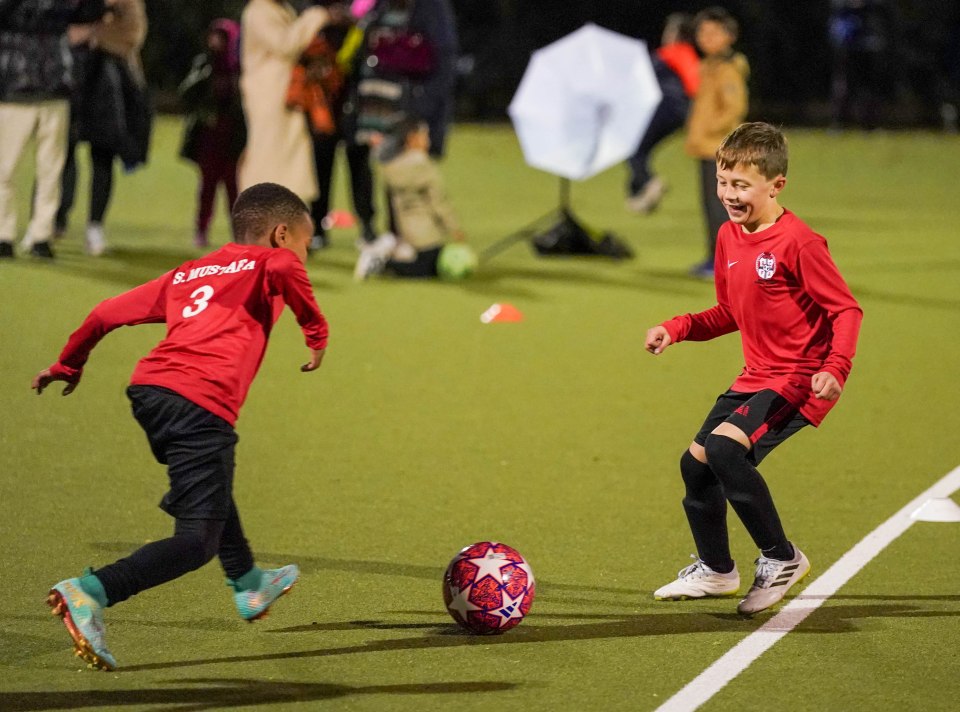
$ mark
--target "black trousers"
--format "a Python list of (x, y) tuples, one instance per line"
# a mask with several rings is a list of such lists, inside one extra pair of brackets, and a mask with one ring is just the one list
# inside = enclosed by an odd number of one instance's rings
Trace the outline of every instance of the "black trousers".
[(712, 263), (716, 250), (717, 235), (720, 228), (729, 218), (721, 200), (717, 197), (716, 160), (700, 160), (700, 174), (703, 211), (706, 223), (706, 233), (707, 253), (706, 258)]
[[(332, 135), (316, 135), (312, 136), (315, 166), (318, 180), (319, 196), (311, 205), (311, 212), (317, 234), (326, 234), (322, 222), (329, 212), (334, 163), (338, 145), (342, 142), (349, 169), (352, 200), (355, 213), (360, 221), (366, 226), (372, 222), (375, 212), (373, 198), (373, 176), (370, 164), (370, 149), (368, 145), (346, 141), (338, 134)], [(365, 239), (374, 237), (371, 232)]]
[(152, 450), (158, 461), (168, 466), (170, 488), (159, 505), (176, 519), (173, 537), (145, 545), (128, 556), (94, 572), (105, 588), (109, 606), (135, 594), (179, 577), (202, 566), (217, 555), (227, 577), (236, 580), (252, 569), (254, 562), (232, 495), (236, 434), (232, 426), (224, 420), (168, 389), (151, 386), (131, 386), (128, 391), (134, 415), (145, 432)]
[[(103, 223), (112, 193), (114, 155), (111, 151), (90, 145), (92, 170), (89, 215), (89, 223)], [(62, 176), (62, 192), (60, 205), (56, 217), (56, 228), (61, 231), (67, 227), (70, 212), (74, 206), (77, 180), (76, 151), (77, 143), (72, 140), (68, 145)]]

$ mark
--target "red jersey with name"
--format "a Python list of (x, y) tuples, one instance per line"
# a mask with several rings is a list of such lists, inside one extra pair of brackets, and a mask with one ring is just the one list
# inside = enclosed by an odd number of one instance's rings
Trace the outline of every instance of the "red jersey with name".
[(776, 223), (759, 233), (745, 234), (739, 225), (728, 221), (720, 228), (715, 258), (715, 278), (717, 305), (703, 312), (676, 317), (663, 324), (674, 341), (704, 341), (739, 330), (746, 365), (730, 389), (748, 393), (769, 389), (778, 393), (796, 407), (815, 426), (820, 424), (835, 402), (814, 398), (810, 377), (819, 372), (831, 372), (843, 386), (851, 369), (863, 313), (839, 272), (828, 251), (826, 241), (791, 212), (786, 210)]
[(204, 257), (186, 263), (156, 279), (98, 305), (69, 340), (52, 372), (75, 374), (81, 371), (94, 345), (116, 327), (149, 323), (167, 323), (167, 336), (137, 365), (130, 384), (165, 387), (233, 424), (264, 356), (268, 337), (285, 304), (293, 311), (311, 349), (325, 349), (328, 337), (328, 325), (315, 300), (306, 270), (296, 255), (287, 249), (230, 243)]

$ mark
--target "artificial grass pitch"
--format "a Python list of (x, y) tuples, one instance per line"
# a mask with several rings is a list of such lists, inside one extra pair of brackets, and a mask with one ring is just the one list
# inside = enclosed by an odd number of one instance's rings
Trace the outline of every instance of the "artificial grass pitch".
[[(650, 592), (676, 575), (693, 549), (683, 514), (677, 461), (714, 400), (743, 364), (736, 335), (705, 344), (681, 344), (655, 360), (642, 350), (645, 329), (663, 319), (712, 304), (712, 286), (685, 276), (704, 248), (694, 168), (675, 138), (657, 155), (656, 166), (672, 187), (658, 213), (641, 219), (622, 210), (624, 172), (616, 168), (573, 188), (574, 209), (589, 224), (621, 233), (638, 252), (634, 261), (539, 259), (523, 244), (495, 257), (465, 282), (352, 281), (355, 233), (335, 230), (330, 248), (310, 258), (316, 295), (331, 322), (331, 349), (318, 373), (300, 374), (306, 348), (290, 314), (281, 319), (238, 425), (236, 500), (260, 564), (299, 563), (303, 579), (266, 620), (250, 626), (237, 617), (217, 563), (107, 610), (107, 640), (121, 667), (113, 674), (79, 671), (66, 633), (42, 605), (49, 585), (170, 533), (172, 523), (157, 507), (166, 479), (129, 412), (123, 391), (133, 365), (164, 333), (159, 325), (118, 330), (98, 346), (74, 395), (62, 399), (56, 386), (39, 398), (29, 391), (30, 378), (54, 359), (71, 331), (97, 302), (190, 259), (195, 176), (176, 156), (177, 121), (161, 119), (147, 170), (119, 178), (107, 225), (111, 252), (99, 260), (82, 255), (82, 210), (49, 265), (22, 257), (0, 264), (0, 481), (3, 605), (0, 609), (0, 710), (299, 708), (398, 709), (654, 709), (762, 623), (735, 616), (736, 599), (661, 604)], [(809, 582), (902, 506), (959, 463), (957, 408), (960, 255), (951, 176), (960, 162), (960, 139), (926, 134), (827, 135), (787, 129), (792, 162), (782, 202), (822, 233), (866, 314), (857, 359), (843, 399), (818, 432), (807, 428), (762, 465), (787, 529), (814, 563)], [(958, 699), (960, 526), (917, 522), (819, 610), (710, 701), (705, 709), (755, 709), (775, 691), (779, 709), (952, 709)], [(443, 170), (469, 239), (478, 251), (553, 207), (557, 179), (525, 167), (509, 128), (456, 126)], [(504, 636), (476, 638), (460, 633), (443, 608), (440, 577), (459, 548), (484, 539), (500, 540), (523, 553), (537, 577), (537, 597), (528, 619)], [(732, 542), (746, 589), (756, 554), (738, 521), (731, 517)], [(479, 316), (496, 302), (522, 311), (523, 322), (483, 324)], [(26, 164), (19, 183), (22, 214), (31, 180)], [(216, 217), (213, 242), (226, 240), (223, 212)], [(341, 179), (334, 203), (349, 207)]]

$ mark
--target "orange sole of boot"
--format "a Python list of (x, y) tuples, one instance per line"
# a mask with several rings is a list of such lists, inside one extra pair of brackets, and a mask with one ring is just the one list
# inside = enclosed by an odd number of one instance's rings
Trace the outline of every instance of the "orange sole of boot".
[(258, 614), (248, 619), (246, 619), (248, 623), (252, 623), (256, 621), (265, 619), (269, 615), (270, 609), (280, 598), (287, 594), (298, 581), (298, 579), (292, 583), (281, 591), (280, 595), (265, 609)]
[(51, 609), (51, 614), (61, 618), (73, 641), (75, 655), (85, 661), (90, 667), (106, 671), (111, 671), (115, 668), (96, 653), (88, 641), (75, 625), (66, 602), (58, 591), (52, 590), (45, 601)]

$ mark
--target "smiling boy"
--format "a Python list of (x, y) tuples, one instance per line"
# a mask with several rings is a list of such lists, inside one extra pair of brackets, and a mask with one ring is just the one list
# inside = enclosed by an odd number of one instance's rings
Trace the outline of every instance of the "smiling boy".
[(737, 610), (748, 616), (775, 605), (811, 569), (807, 557), (787, 539), (768, 487), (756, 467), (769, 452), (807, 424), (818, 426), (839, 398), (854, 358), (862, 313), (829, 254), (826, 241), (777, 201), (786, 183), (788, 149), (782, 132), (767, 123), (743, 123), (725, 138), (716, 152), (717, 194), (730, 219), (720, 227), (714, 263), (717, 304), (706, 311), (678, 316), (648, 330), (645, 347), (655, 356), (679, 341), (704, 341), (740, 330), (745, 366), (728, 391), (720, 395), (690, 447), (679, 460), (686, 491), (683, 504), (698, 552), (697, 562), (680, 571), (678, 578), (654, 592), (658, 601), (736, 595), (741, 583), (729, 546), (725, 511), (728, 500), (759, 549), (754, 583)]

